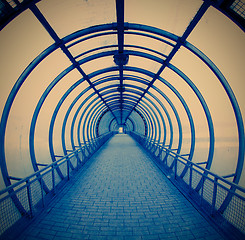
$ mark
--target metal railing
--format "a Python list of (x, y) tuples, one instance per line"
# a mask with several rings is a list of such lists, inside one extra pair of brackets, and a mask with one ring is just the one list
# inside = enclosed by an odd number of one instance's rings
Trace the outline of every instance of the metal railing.
[(189, 160), (184, 155), (180, 155), (170, 149), (146, 139), (144, 136), (134, 132), (130, 132), (130, 135), (142, 145), (147, 150), (153, 155), (159, 167), (171, 178), (175, 181), (181, 190), (188, 194), (191, 200), (203, 210), (209, 217), (213, 218), (217, 224), (224, 227), (221, 228), (230, 227), (234, 230), (237, 230), (238, 237), (239, 236), (245, 237), (245, 189), (242, 187), (200, 166), (200, 165)]
[[(99, 137), (88, 143), (82, 144), (82, 148), (79, 148), (49, 165), (43, 167), (42, 169), (23, 179), (19, 179), (11, 176), (10, 179), (17, 180), (19, 181), (0, 191), (0, 238), (5, 239), (6, 236), (11, 239), (10, 235), (12, 234), (14, 239), (14, 234), (10, 231), (12, 226), (18, 223), (18, 227), (23, 221), (27, 222), (31, 219), (41, 211), (42, 211), (50, 200), (56, 193), (62, 184), (69, 180), (72, 169), (76, 170), (80, 167), (91, 157), (93, 153), (97, 151), (114, 133), (110, 132)], [(61, 179), (57, 172), (58, 168), (62, 173), (65, 179)]]

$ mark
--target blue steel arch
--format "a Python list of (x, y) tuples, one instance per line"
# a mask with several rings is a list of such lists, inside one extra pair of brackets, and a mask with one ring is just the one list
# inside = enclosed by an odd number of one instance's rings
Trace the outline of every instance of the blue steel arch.
[[(182, 139), (182, 129), (179, 116), (174, 106), (170, 100), (161, 90), (154, 86), (152, 86), (152, 88), (159, 92), (167, 101), (170, 105), (173, 110), (177, 120), (179, 128), (179, 135), (181, 136), (179, 139), (179, 144), (177, 152), (178, 154), (180, 151)], [(147, 93), (154, 98), (162, 107), (167, 116), (170, 123), (170, 126), (172, 126), (171, 121), (169, 115), (166, 110), (166, 109), (163, 104), (159, 101), (159, 99), (149, 92)], [(193, 146), (193, 139), (194, 134), (191, 134), (192, 138), (191, 143), (192, 141), (191, 148), (191, 153), (189, 159), (191, 159), (193, 154), (194, 149)], [(107, 78), (99, 81), (101, 81), (101, 82), (114, 80), (117, 78), (113, 76), (112, 78)], [(149, 83), (145, 80), (141, 78), (142, 79), (137, 79), (137, 81), (144, 84), (148, 84)], [(194, 129), (194, 125), (193, 122), (192, 117), (190, 117), (191, 121), (190, 126), (191, 124), (191, 130), (193, 133)], [(137, 77), (125, 77), (125, 80), (130, 79), (128, 80), (133, 80)], [(186, 107), (188, 112), (187, 112), (189, 116), (191, 116), (188, 106), (185, 104)], [(169, 144), (169, 148), (171, 148), (172, 144), (173, 143)], [(172, 127), (171, 127), (170, 131), (172, 131)], [(128, 88), (127, 91), (129, 91)], [(162, 141), (165, 142), (165, 141), (166, 140)], [(125, 98), (125, 93), (124, 96)], [(140, 94), (139, 92), (138, 94)]]
[[(131, 131), (135, 131), (135, 124), (131, 118), (128, 118), (129, 121), (131, 122), (132, 125), (132, 130)], [(130, 130), (129, 131), (130, 131)]]
[[(138, 81), (145, 84), (147, 83), (147, 82), (139, 80)], [(114, 78), (113, 79), (107, 78), (106, 81), (109, 81), (113, 80)], [(159, 92), (163, 95), (165, 95), (165, 99), (166, 97), (167, 96), (160, 91)], [(171, 104), (172, 109), (174, 107), (172, 103)], [(102, 82), (104, 82), (105, 80), (105, 79), (101, 81)], [(175, 113), (176, 116), (176, 110), (174, 111)], [(155, 100), (158, 100), (156, 97)], [(156, 86), (155, 89), (157, 89)], [(152, 95), (153, 97), (155, 96), (153, 95)], [(177, 119), (178, 123), (179, 123), (179, 122)], [(141, 90), (143, 91), (142, 88)], [(169, 98), (168, 101), (169, 103)], [(126, 77), (125, 79), (127, 79)]]
[[(148, 126), (145, 121), (145, 118), (141, 115), (140, 115), (144, 122), (145, 126), (145, 135), (147, 135), (148, 129), (148, 127), (146, 126)], [(136, 93), (140, 95), (141, 94), (135, 91), (133, 92), (135, 93)], [(137, 112), (138, 114), (140, 113), (138, 112)], [(132, 92), (134, 91), (130, 91)]]
[(98, 84), (97, 82), (96, 85)]
[[(205, 113), (207, 117), (208, 124), (210, 131), (210, 144), (209, 157), (207, 161), (207, 168), (209, 169), (211, 166), (213, 156), (214, 148), (214, 135), (212, 119), (209, 112), (207, 104), (206, 104), (204, 99), (199, 91), (195, 86), (190, 80), (189, 78), (182, 73), (180, 73), (180, 70), (175, 70), (178, 68), (174, 67), (174, 69), (170, 63), (168, 67), (176, 72), (178, 72), (182, 79), (183, 78), (185, 80), (195, 93), (201, 102), (202, 105)], [(131, 54), (132, 55), (138, 56), (145, 57), (158, 62), (161, 63), (162, 61), (161, 59), (145, 53), (142, 53), (134, 51), (124, 51)], [(97, 57), (101, 56), (102, 57), (115, 53), (112, 51), (110, 52), (105, 53), (107, 54), (100, 53)], [(192, 147), (193, 151), (192, 150), (190, 156), (193, 156), (194, 146), (193, 141), (192, 143)], [(148, 76), (154, 77), (154, 76), (153, 72), (152, 74), (148, 74)], [(191, 128), (193, 133), (194, 130), (193, 125)], [(145, 71), (143, 70), (140, 72), (145, 74)], [(123, 69), (128, 70), (129, 70), (128, 67)], [(169, 83), (166, 81), (164, 82), (168, 85)], [(193, 139), (194, 139), (193, 135), (192, 138)], [(161, 80), (161, 78), (158, 79)], [(188, 116), (190, 119), (189, 115)]]
[[(161, 118), (164, 125), (164, 129), (166, 133), (166, 131), (165, 122), (162, 116), (163, 115), (161, 115), (159, 110), (153, 102), (146, 98), (152, 106), (156, 108)], [(127, 99), (134, 100), (138, 98), (134, 97), (130, 97), (129, 95), (125, 94), (124, 95), (124, 99), (125, 99), (129, 100)], [(130, 85), (132, 87), (137, 89), (141, 89), (140, 88), (136, 86)], [(146, 106), (149, 104), (145, 103), (145, 107)], [(156, 118), (158, 122), (158, 118), (156, 116)], [(160, 130), (160, 126), (159, 128), (158, 126), (158, 130)], [(145, 102), (143, 99), (142, 102)], [(152, 110), (151, 108), (148, 109)], [(124, 85), (127, 86), (127, 84)], [(148, 107), (150, 107), (149, 105)], [(155, 119), (154, 117), (153, 119)], [(158, 125), (159, 126), (159, 122)], [(154, 111), (153, 112), (154, 114)]]
[[(235, 174), (233, 178), (233, 183), (238, 183), (242, 172), (244, 157), (244, 127), (240, 109), (233, 92), (225, 78), (216, 66), (199, 50), (186, 41), (188, 34), (201, 16), (211, 4), (209, 1), (205, 1), (197, 15), (197, 19), (190, 24), (190, 26), (181, 38), (175, 35), (162, 30), (147, 26), (136, 24), (124, 23), (124, 29), (129, 31), (124, 34), (143, 35), (147, 37), (163, 41), (174, 48), (173, 52), (163, 60), (154, 56), (137, 51), (124, 51), (126, 54), (145, 57), (154, 61), (161, 61), (162, 65), (157, 74), (151, 73), (134, 68), (124, 66), (122, 70), (129, 70), (133, 72), (140, 72), (152, 77), (152, 81), (147, 89), (153, 86), (152, 83), (157, 79), (162, 81), (159, 75), (166, 66), (175, 72), (184, 80), (189, 84), (201, 102), (207, 118), (210, 134), (210, 143), (209, 154), (206, 168), (210, 168), (212, 162), (214, 139), (212, 119), (207, 106), (199, 91), (181, 71), (169, 63), (171, 59), (182, 45), (192, 52), (204, 62), (213, 72), (221, 83), (229, 98), (235, 114), (237, 125), (239, 140), (239, 149), (237, 165)], [(103, 99), (99, 91), (95, 89), (94, 84), (90, 81), (91, 77), (87, 76), (79, 66), (84, 63), (99, 57), (103, 57), (111, 55), (115, 55), (116, 51), (109, 51), (105, 53), (95, 54), (92, 56), (77, 62), (75, 60), (78, 56), (74, 58), (70, 54), (68, 49), (78, 42), (65, 46), (69, 42), (87, 34), (91, 34), (91, 36), (85, 37), (83, 41), (106, 34), (117, 34), (113, 31), (118, 28), (116, 23), (97, 26), (76, 32), (60, 40), (58, 37), (35, 6), (33, 4), (30, 8), (47, 30), (55, 41), (55, 43), (41, 53), (26, 69), (20, 76), (10, 94), (6, 102), (1, 119), (0, 132), (1, 149), (0, 147), (1, 168), (6, 186), (12, 185), (8, 173), (5, 158), (5, 134), (8, 117), (14, 99), (25, 80), (40, 62), (50, 54), (60, 47), (73, 64), (60, 74), (56, 78), (42, 95), (34, 112), (30, 128), (30, 136), (29, 141), (31, 158), (34, 170), (38, 171), (37, 163), (35, 158), (34, 143), (35, 127), (39, 112), (46, 97), (55, 85), (62, 77), (75, 68), (81, 73), (86, 81), (90, 83), (90, 89), (96, 90), (93, 95), (98, 95), (96, 99), (100, 98), (105, 106), (113, 111), (119, 109), (117, 103), (108, 105)], [(145, 126), (151, 126), (147, 132), (148, 138), (152, 138), (154, 134), (152, 132), (153, 122), (155, 125), (155, 118), (151, 115), (151, 111), (144, 113), (145, 109), (139, 103), (142, 99), (147, 91), (143, 91), (142, 96), (138, 101), (125, 101), (129, 114), (126, 121), (132, 111), (142, 111), (145, 115), (145, 120), (149, 122)], [(67, 154), (64, 137), (65, 127), (69, 113), (63, 122), (62, 133), (62, 143), (65, 155)], [(51, 153), (53, 146), (52, 139), (52, 128), (55, 121), (55, 116), (58, 112), (54, 112), (52, 125), (50, 125), (50, 139)], [(161, 36), (174, 41), (176, 45), (162, 39), (151, 34)], [(221, 206), (222, 211), (226, 207), (229, 201), (229, 195)], [(117, 66), (113, 71), (119, 71), (121, 66)], [(50, 156), (55, 162), (54, 154)], [(111, 90), (111, 93), (116, 92)], [(139, 32), (131, 31), (135, 30)], [(163, 82), (168, 83), (165, 80)]]
[(99, 125), (103, 117), (108, 111), (109, 110), (105, 111), (104, 111), (99, 118), (96, 125), (96, 136), (99, 136)]
[[(136, 98), (130, 97), (125, 97), (126, 100), (127, 98), (127, 102), (125, 99), (125, 103), (129, 103), (128, 99), (129, 100), (133, 100)], [(154, 122), (154, 128), (156, 128), (155, 119), (151, 113), (151, 118), (154, 120), (151, 122)], [(143, 108), (148, 108), (148, 110), (147, 112), (149, 113), (150, 111), (149, 110), (152, 110), (148, 107), (150, 106), (146, 106), (149, 105), (145, 103), (145, 107)], [(158, 118), (156, 118), (158, 123), (158, 130), (160, 128)], [(151, 102), (151, 103), (154, 107), (155, 104)], [(116, 98), (113, 99), (116, 100)], [(159, 109), (158, 111), (160, 112)], [(143, 100), (142, 102), (144, 102)], [(132, 102), (133, 104), (133, 101)], [(154, 111), (153, 112), (154, 114)]]
[[(182, 97), (177, 91), (170, 83), (163, 79), (164, 78), (159, 77), (159, 80), (162, 82), (172, 90), (180, 100), (186, 112), (190, 123), (191, 133), (191, 150), (189, 156), (190, 156), (189, 159), (193, 159), (192, 158), (193, 155), (195, 142), (194, 141), (195, 137), (195, 133), (193, 120), (189, 109), (187, 105)], [(152, 77), (155, 75), (154, 74), (150, 72), (143, 69), (136, 68), (130, 67), (126, 67), (123, 69), (134, 72), (139, 72), (148, 76)], [(96, 73), (90, 74), (92, 75), (100, 73), (101, 74), (106, 71), (114, 71), (118, 69), (114, 67), (114, 69), (112, 66), (112, 68), (104, 70), (97, 71)], [(210, 133), (210, 135), (214, 135), (213, 134), (212, 122), (211, 119), (207, 117), (207, 121), (211, 122), (210, 123), (209, 125), (211, 126)], [(205, 101), (202, 96), (198, 97), (202, 100), (199, 101), (203, 101), (202, 105), (206, 106)], [(210, 115), (208, 109), (203, 109), (208, 113), (205, 115)], [(184, 79), (189, 82), (191, 86), (192, 84), (188, 78)], [(144, 82), (140, 80), (137, 80), (140, 82), (145, 84), (147, 82)], [(102, 88), (101, 91), (106, 89), (107, 88)], [(198, 90), (196, 95), (200, 94)], [(196, 89), (194, 85), (193, 84), (193, 88)], [(210, 144), (214, 144), (213, 142)], [(154, 88), (154, 86), (151, 87)]]
[[(152, 124), (150, 120), (149, 121), (149, 116), (142, 107), (138, 107), (140, 108), (138, 109), (133, 110), (138, 113), (136, 114), (139, 114), (144, 122), (146, 128), (145, 131), (145, 135), (148, 139), (149, 137), (148, 126), (152, 126)], [(131, 109), (130, 107), (126, 106), (124, 107), (130, 109)], [(117, 106), (114, 106), (115, 109), (118, 109)]]
[[(166, 132), (166, 125), (164, 120), (161, 114), (160, 113), (159, 109), (155, 107), (155, 104), (147, 98), (146, 98), (150, 103), (151, 104), (156, 108), (162, 120), (162, 121), (164, 128), (164, 132)], [(138, 98), (134, 96), (132, 96), (129, 94), (124, 93), (124, 99), (137, 100)], [(112, 99), (116, 99), (116, 97), (114, 97), (110, 96), (107, 100)], [(139, 87), (131, 85), (131, 87), (138, 89), (137, 88)], [(168, 117), (170, 124), (170, 126), (172, 126), (171, 121)], [(130, 92), (134, 92), (136, 91), (131, 91), (127, 90)], [(156, 99), (160, 102), (157, 98), (154, 99)], [(166, 110), (166, 108), (163, 109)], [(146, 105), (148, 105), (147, 103)], [(165, 137), (165, 134), (164, 135)]]

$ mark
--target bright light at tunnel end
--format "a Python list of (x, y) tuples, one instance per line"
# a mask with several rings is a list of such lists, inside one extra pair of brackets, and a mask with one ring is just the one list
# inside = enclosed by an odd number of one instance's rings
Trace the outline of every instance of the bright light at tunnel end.
[(118, 130), (119, 135), (120, 134), (124, 133), (123, 128), (124, 127), (119, 127)]

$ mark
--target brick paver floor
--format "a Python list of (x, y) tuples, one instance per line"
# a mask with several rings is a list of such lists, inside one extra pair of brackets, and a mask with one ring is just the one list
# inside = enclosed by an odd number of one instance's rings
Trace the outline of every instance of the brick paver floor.
[(150, 158), (129, 135), (119, 134), (114, 137), (97, 152), (79, 173), (72, 178), (55, 198), (48, 207), (23, 233), (20, 238), (28, 240), (51, 239), (57, 240), (78, 239), (123, 239), (127, 240), (134, 239), (179, 239), (188, 240), (192, 239), (205, 240), (223, 239), (219, 234), (198, 212), (188, 201), (170, 182), (154, 164)]

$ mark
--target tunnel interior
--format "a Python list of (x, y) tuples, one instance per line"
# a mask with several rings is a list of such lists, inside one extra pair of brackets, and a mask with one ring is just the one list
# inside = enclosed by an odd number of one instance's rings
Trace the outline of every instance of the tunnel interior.
[[(27, 0), (21, 1), (0, 1), (1, 43), (1, 111), (0, 140), (1, 188), (9, 187), (22, 179), (75, 152), (70, 164), (72, 170), (114, 134), (130, 134), (155, 156), (164, 161), (170, 156), (181, 157), (217, 174), (236, 185), (245, 186), (244, 161), (244, 123), (245, 103), (243, 91), (244, 87), (244, 1), (211, 0), (185, 1), (123, 1), (119, 0), (89, 1)], [(179, 175), (184, 179), (188, 172), (184, 167)], [(169, 169), (174, 169), (174, 160), (167, 163)], [(64, 179), (62, 170), (57, 170), (58, 178)], [(223, 206), (223, 212), (229, 203), (228, 199)], [(81, 148), (83, 153), (77, 153)]]

